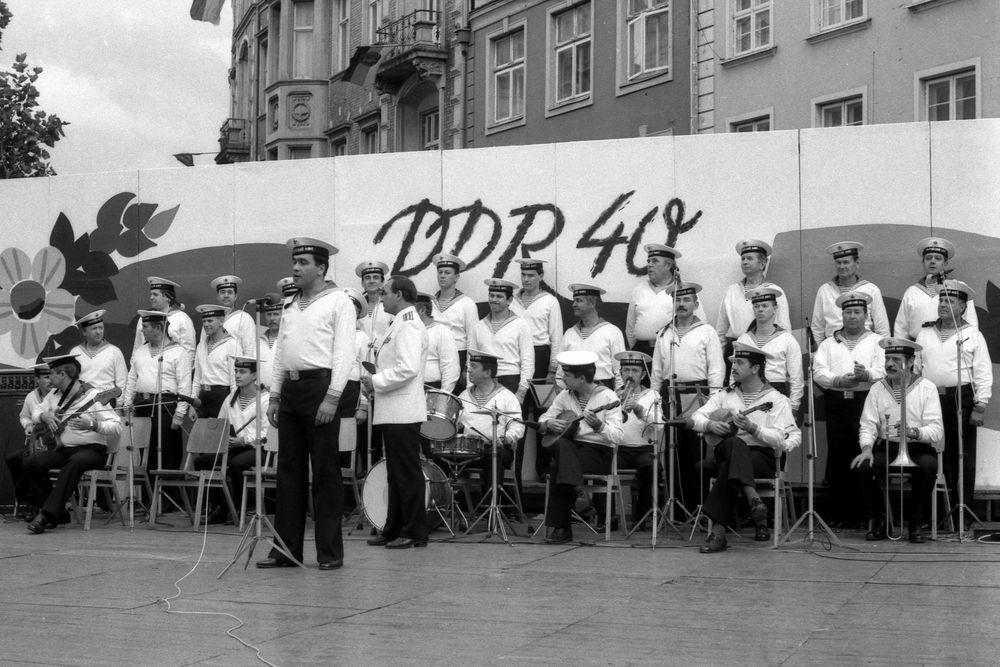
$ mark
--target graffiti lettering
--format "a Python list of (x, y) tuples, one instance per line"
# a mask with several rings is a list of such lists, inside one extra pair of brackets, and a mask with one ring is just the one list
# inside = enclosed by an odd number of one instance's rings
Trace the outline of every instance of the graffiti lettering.
[[(444, 252), (459, 255), (467, 248), (480, 248), (477, 254), (467, 261), (467, 268), (471, 269), (487, 261), (497, 251), (505, 227), (499, 215), (478, 199), (469, 205), (450, 209), (439, 207), (426, 198), (401, 210), (380, 227), (372, 240), (375, 245), (386, 242), (396, 223), (409, 224), (402, 233), (397, 254), (391, 269), (393, 273), (410, 276), (418, 274), (431, 265), (434, 255)], [(579, 248), (599, 248), (590, 270), (592, 278), (604, 272), (617, 246), (626, 246), (625, 267), (630, 275), (645, 275), (645, 265), (636, 265), (635, 260), (641, 249), (647, 228), (660, 212), (658, 205), (647, 211), (630, 233), (626, 233), (626, 220), (618, 219), (608, 235), (598, 236), (600, 230), (628, 207), (636, 191), (628, 191), (617, 196), (582, 233), (575, 246)], [(491, 274), (495, 277), (503, 277), (515, 256), (530, 256), (553, 245), (564, 231), (566, 219), (563, 211), (555, 204), (541, 203), (521, 206), (509, 210), (508, 219), (519, 220), (509, 241), (497, 257)], [(700, 219), (703, 211), (697, 211), (691, 219), (685, 221), (685, 204), (680, 198), (671, 198), (661, 211), (666, 228), (665, 242), (674, 247), (680, 235), (693, 229)], [(453, 221), (461, 223), (454, 242), (446, 249)], [(419, 243), (418, 237), (423, 229), (422, 237), (432, 242), (428, 245)], [(419, 259), (410, 255), (418, 249), (423, 253)], [(535, 227), (545, 231), (528, 237)]]

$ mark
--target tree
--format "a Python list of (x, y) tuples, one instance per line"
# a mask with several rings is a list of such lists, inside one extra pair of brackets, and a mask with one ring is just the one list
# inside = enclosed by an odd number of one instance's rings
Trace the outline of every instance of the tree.
[[(16, 55), (11, 71), (0, 71), (0, 178), (13, 178), (52, 175), (56, 174), (49, 162), (50, 155), (44, 146), (53, 147), (58, 140), (65, 136), (63, 128), (68, 124), (54, 114), (50, 115), (38, 107), (39, 92), (35, 84), (43, 70), (39, 67), (28, 68), (26, 53)], [(4, 0), (0, 0), (0, 39), (12, 16)]]

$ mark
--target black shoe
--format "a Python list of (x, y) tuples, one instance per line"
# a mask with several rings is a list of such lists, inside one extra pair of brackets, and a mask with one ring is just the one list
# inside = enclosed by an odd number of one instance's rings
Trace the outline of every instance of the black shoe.
[(716, 553), (726, 550), (728, 545), (725, 535), (719, 535), (711, 532), (705, 544), (700, 547), (700, 553)]
[(55, 528), (57, 524), (50, 520), (43, 512), (39, 512), (35, 518), (29, 523), (28, 528), (29, 532), (36, 534), (42, 534), (48, 529)]
[(294, 567), (294, 563), (285, 560), (269, 557), (256, 562), (256, 567), (262, 569)]
[(755, 501), (751, 502), (750, 507), (749, 515), (755, 526), (758, 526), (767, 522), (768, 514), (766, 506), (759, 497)]
[(754, 540), (760, 542), (765, 542), (770, 540), (772, 536), (771, 532), (766, 524), (758, 524), (755, 528), (755, 535)]
[(926, 539), (924, 534), (920, 528), (918, 528), (909, 532), (909, 542), (916, 544), (922, 544), (926, 542)]
[(426, 547), (427, 545), (427, 540), (416, 540), (405, 537), (399, 537), (384, 544), (386, 549), (404, 549)]
[(27, 523), (31, 523), (38, 515), (40, 510), (37, 507), (31, 506), (23, 510), (22, 516), (23, 520)]
[(366, 541), (367, 545), (372, 546), (385, 546), (390, 541), (383, 535), (377, 535), (370, 538)]
[(571, 542), (573, 538), (571, 528), (553, 528), (546, 539), (544, 540), (545, 544), (563, 544)]
[(872, 519), (870, 522), (870, 526), (866, 534), (865, 539), (868, 541), (879, 541), (887, 539), (888, 535), (887, 534), (885, 521), (884, 517), (877, 519)]
[(339, 569), (343, 567), (343, 559), (338, 559), (334, 560), (328, 561), (323, 561), (319, 562), (318, 569), (322, 571), (326, 571)]

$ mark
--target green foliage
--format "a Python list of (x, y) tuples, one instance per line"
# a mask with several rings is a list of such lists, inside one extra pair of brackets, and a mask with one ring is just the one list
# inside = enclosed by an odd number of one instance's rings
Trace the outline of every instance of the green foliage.
[[(35, 84), (42, 71), (40, 67), (28, 67), (26, 53), (17, 55), (10, 71), (0, 71), (0, 178), (13, 178), (52, 175), (56, 174), (49, 163), (50, 155), (44, 146), (53, 147), (58, 140), (65, 136), (63, 128), (68, 124), (54, 114), (50, 115), (38, 107), (39, 92)], [(0, 0), (0, 39), (12, 16), (4, 1)]]

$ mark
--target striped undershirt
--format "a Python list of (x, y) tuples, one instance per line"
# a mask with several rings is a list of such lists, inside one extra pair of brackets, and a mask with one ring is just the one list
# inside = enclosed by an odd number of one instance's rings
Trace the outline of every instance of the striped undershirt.
[(245, 410), (255, 401), (256, 397), (255, 395), (245, 396), (242, 394), (238, 394), (238, 403), (241, 410)]
[(445, 310), (453, 304), (457, 300), (464, 294), (460, 291), (456, 290), (455, 295), (447, 300), (439, 295), (436, 297), (439, 310)]
[(751, 393), (744, 390), (741, 391), (742, 395), (742, 399), (745, 407), (750, 407), (756, 403), (761, 395), (764, 393), (765, 389), (763, 389), (757, 392)]

